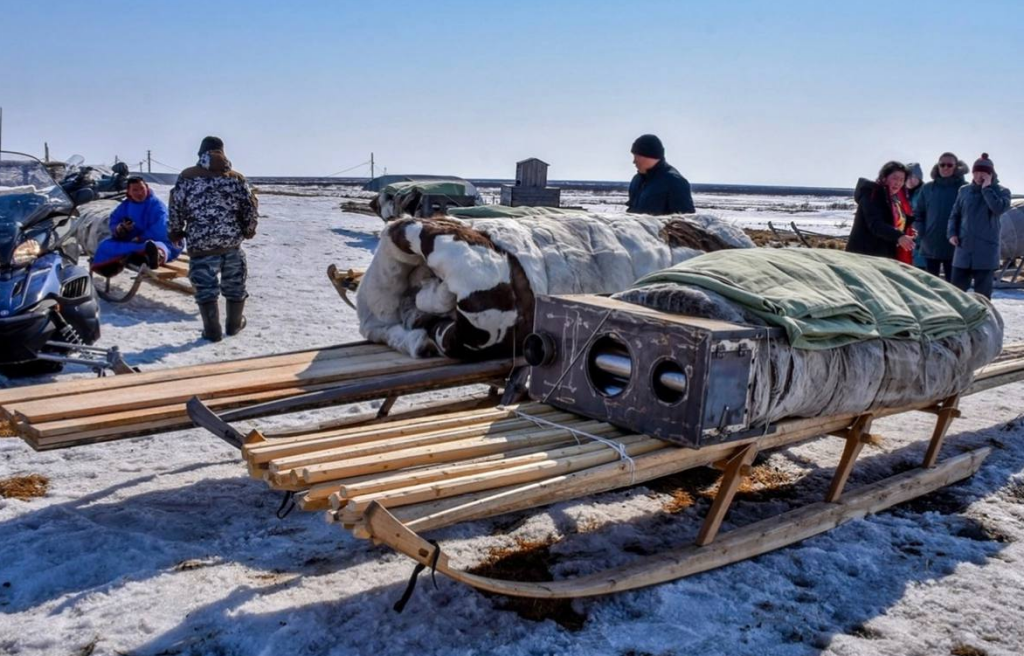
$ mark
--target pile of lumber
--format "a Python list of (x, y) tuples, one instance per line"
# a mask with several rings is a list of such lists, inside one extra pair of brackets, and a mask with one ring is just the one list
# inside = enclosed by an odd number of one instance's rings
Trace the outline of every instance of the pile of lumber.
[(252, 417), (323, 405), (325, 392), (333, 405), (442, 388), (499, 380), (511, 369), (511, 361), (465, 364), (441, 358), (414, 359), (383, 346), (363, 342), (318, 349), (103, 378), (85, 379), (0, 390), (0, 415), (36, 450), (52, 449), (191, 427), (184, 404), (195, 395), (217, 412), (235, 408), (253, 408)]
[[(328, 517), (361, 537), (370, 537), (364, 514), (374, 501), (410, 529), (418, 532), (621, 488), (691, 468), (726, 461), (745, 445), (754, 444), (761, 451), (790, 445), (827, 434), (847, 432), (859, 417), (851, 415), (789, 420), (777, 425), (773, 434), (694, 449), (680, 448), (643, 435), (630, 434), (604, 422), (587, 419), (538, 403), (526, 403), (514, 406), (454, 412), (363, 427), (329, 429), (270, 440), (258, 431), (252, 431), (242, 451), (251, 476), (265, 480), (274, 489), (293, 493), (304, 510), (328, 510)], [(976, 372), (976, 382), (962, 394), (970, 394), (1024, 379), (1024, 344), (1006, 349), (999, 360)], [(942, 404), (922, 404), (918, 406), (877, 410), (874, 418), (914, 410), (937, 412)]]

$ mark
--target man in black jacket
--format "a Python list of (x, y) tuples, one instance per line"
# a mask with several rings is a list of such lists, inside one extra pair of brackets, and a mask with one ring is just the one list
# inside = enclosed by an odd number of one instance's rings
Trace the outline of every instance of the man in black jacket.
[(631, 148), (634, 163), (638, 172), (630, 183), (627, 207), (630, 213), (661, 215), (696, 212), (693, 202), (688, 181), (673, 167), (666, 162), (664, 148), (659, 138), (652, 134), (645, 134), (636, 139)]

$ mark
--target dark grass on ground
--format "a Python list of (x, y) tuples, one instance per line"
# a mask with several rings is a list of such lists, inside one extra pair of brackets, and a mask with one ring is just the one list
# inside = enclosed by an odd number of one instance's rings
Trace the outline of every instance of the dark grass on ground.
[(41, 497), (46, 495), (48, 489), (49, 481), (47, 477), (37, 474), (33, 474), (25, 476), (17, 476), (4, 479), (0, 479), (0, 497), (17, 499), (25, 501), (35, 498)]

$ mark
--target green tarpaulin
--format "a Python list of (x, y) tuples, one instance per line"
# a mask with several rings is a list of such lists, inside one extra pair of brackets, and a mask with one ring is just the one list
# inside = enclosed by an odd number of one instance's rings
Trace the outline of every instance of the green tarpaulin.
[(892, 260), (823, 249), (744, 249), (720, 251), (703, 255), (639, 279), (637, 286), (668, 282), (697, 286), (721, 294), (769, 323), (786, 328), (791, 346), (806, 349), (826, 349), (875, 338), (914, 340), (934, 340), (968, 331), (981, 323), (989, 310), (984, 304), (935, 276)]
[(382, 190), (381, 194), (397, 197), (410, 192), (417, 192), (428, 195), (436, 195), (455, 196), (472, 195), (472, 191), (467, 191), (467, 185), (456, 181), (437, 180), (435, 181), (427, 180), (416, 181), (398, 182), (390, 184)]
[(531, 207), (527, 206), (513, 207), (498, 205), (484, 205), (467, 208), (449, 208), (448, 215), (458, 218), (520, 218), (532, 216), (547, 216), (554, 217), (587, 213), (582, 210), (578, 210), (543, 207)]

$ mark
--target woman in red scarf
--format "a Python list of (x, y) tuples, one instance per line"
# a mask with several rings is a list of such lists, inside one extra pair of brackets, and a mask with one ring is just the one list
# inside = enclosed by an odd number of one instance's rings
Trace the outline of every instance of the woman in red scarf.
[(857, 185), (854, 197), (858, 206), (846, 251), (851, 252), (898, 259), (901, 251), (906, 252), (906, 257), (911, 258), (914, 245), (913, 238), (907, 235), (913, 220), (909, 204), (899, 196), (906, 179), (907, 169), (901, 162), (891, 161), (883, 166), (874, 182), (861, 178)]

